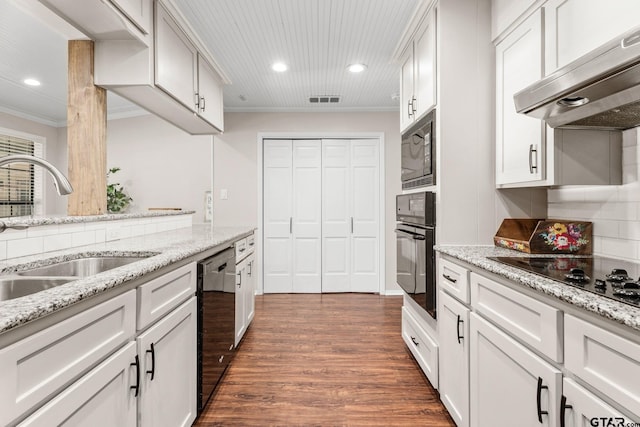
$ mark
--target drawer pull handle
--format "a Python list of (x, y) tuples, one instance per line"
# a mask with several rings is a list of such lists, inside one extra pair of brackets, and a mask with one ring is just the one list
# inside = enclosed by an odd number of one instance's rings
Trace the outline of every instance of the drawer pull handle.
[(140, 367), (139, 358), (137, 354), (135, 357), (135, 362), (130, 364), (130, 366), (135, 366), (136, 368), (136, 384), (129, 387), (131, 389), (135, 390), (135, 395), (133, 396), (137, 397), (139, 393), (140, 383)]
[(411, 336), (411, 339), (414, 344), (414, 345), (419, 346), (419, 342), (417, 341), (415, 337)]
[(563, 395), (561, 398), (560, 417), (560, 427), (565, 427), (565, 415), (566, 409), (571, 409), (573, 405), (567, 405), (566, 402), (566, 396)]
[(457, 315), (457, 340), (458, 344), (461, 344), (461, 339), (464, 339), (464, 336), (461, 336), (460, 333), (460, 325), (463, 324), (464, 324), (464, 321), (461, 319), (460, 315)]
[(542, 419), (542, 415), (548, 415), (548, 411), (543, 411), (541, 408), (541, 397), (542, 389), (548, 389), (548, 386), (541, 385), (543, 381), (541, 377), (538, 377), (537, 390), (537, 411), (538, 419), (539, 423), (543, 423)]
[(152, 381), (154, 380), (155, 372), (155, 352), (154, 345), (155, 344), (151, 343), (150, 348), (150, 350), (147, 350), (146, 353), (151, 353), (151, 370), (147, 370), (146, 372), (147, 374), (151, 374), (151, 376), (150, 380)]
[(225, 355), (223, 355), (219, 357), (218, 362), (221, 363), (223, 362), (224, 356)]
[(453, 283), (456, 283), (457, 281), (457, 279), (455, 279), (450, 276), (446, 274), (443, 274), (443, 277), (447, 280)]
[(217, 271), (220, 272), (221, 272), (227, 267), (227, 263), (226, 263), (222, 264), (222, 265), (218, 267)]

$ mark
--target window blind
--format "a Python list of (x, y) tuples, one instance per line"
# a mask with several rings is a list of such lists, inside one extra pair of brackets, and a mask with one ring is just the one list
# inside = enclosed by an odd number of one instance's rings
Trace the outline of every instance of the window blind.
[[(36, 175), (34, 166), (26, 163), (15, 163), (0, 168), (0, 217), (21, 216), (34, 214)], [(13, 136), (0, 134), (0, 157), (16, 154), (36, 155), (35, 145), (34, 141)]]

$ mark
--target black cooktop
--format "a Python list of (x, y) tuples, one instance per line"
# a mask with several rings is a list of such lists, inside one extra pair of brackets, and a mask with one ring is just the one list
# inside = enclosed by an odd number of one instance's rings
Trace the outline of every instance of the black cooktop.
[(636, 306), (640, 306), (640, 264), (602, 257), (487, 257), (490, 259), (546, 277), (605, 297)]

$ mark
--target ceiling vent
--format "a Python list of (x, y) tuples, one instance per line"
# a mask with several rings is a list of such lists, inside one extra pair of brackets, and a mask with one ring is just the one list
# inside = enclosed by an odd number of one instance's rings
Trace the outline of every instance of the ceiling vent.
[(340, 102), (340, 96), (334, 95), (323, 95), (321, 96), (310, 96), (309, 99), (309, 103), (314, 104), (335, 104)]

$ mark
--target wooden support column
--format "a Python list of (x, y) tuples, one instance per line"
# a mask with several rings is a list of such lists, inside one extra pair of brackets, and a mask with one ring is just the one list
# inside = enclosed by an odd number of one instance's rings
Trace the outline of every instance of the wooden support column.
[(67, 214), (72, 216), (89, 215), (97, 215), (106, 213), (106, 188), (107, 184), (106, 147), (106, 90), (94, 85), (94, 42), (89, 40), (70, 40), (68, 44), (68, 93), (67, 126), (68, 168), (69, 178), (74, 190), (68, 197)]

